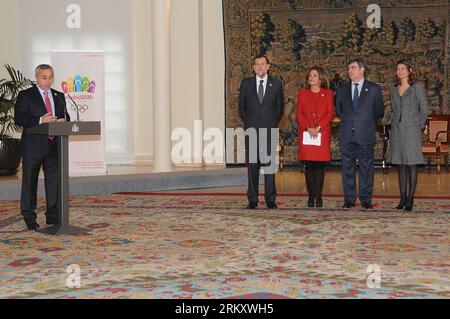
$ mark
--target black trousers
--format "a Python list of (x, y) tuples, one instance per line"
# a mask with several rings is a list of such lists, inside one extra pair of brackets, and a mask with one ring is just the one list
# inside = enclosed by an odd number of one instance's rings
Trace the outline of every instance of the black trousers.
[(309, 197), (309, 199), (314, 199), (322, 197), (322, 192), (324, 183), (325, 169), (327, 162), (323, 161), (304, 161), (305, 167), (305, 179)]
[[(266, 146), (264, 149), (260, 146), (260, 137), (257, 133), (257, 144), (253, 144), (254, 148), (252, 151), (250, 147), (251, 142), (247, 135), (245, 140), (246, 148), (246, 161), (248, 169), (248, 186), (247, 195), (249, 203), (258, 203), (258, 194), (259, 182), (260, 168), (268, 167), (264, 173), (265, 199), (265, 203), (276, 202), (276, 193), (275, 174), (270, 174), (271, 170), (269, 168), (275, 160), (276, 150), (276, 144), (272, 145), (270, 127), (267, 132), (267, 137), (264, 142)], [(260, 151), (268, 157), (263, 160), (263, 164), (261, 164), (261, 156)], [(253, 159), (250, 155), (250, 151), (256, 152)], [(275, 142), (279, 142), (277, 138)]]
[[(248, 201), (252, 203), (258, 203), (258, 193), (260, 169), (261, 165), (259, 164), (254, 164), (248, 163), (248, 188), (247, 193)], [(276, 193), (275, 174), (264, 174), (265, 198), (265, 202), (267, 203), (276, 201)]]
[(44, 175), (46, 199), (46, 215), (47, 219), (56, 219), (58, 215), (57, 207), (58, 177), (58, 159), (56, 138), (55, 140), (49, 142), (48, 152), (44, 158), (22, 158), (22, 179), (21, 202), (21, 213), (26, 223), (33, 223), (36, 219), (37, 194), (38, 178), (41, 166), (43, 167)]

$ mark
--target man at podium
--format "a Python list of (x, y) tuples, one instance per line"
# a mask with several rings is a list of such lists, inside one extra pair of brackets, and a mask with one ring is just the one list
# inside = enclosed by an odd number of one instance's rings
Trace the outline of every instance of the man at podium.
[(57, 197), (58, 191), (58, 151), (56, 138), (45, 135), (28, 134), (26, 129), (44, 123), (71, 121), (66, 109), (65, 98), (64, 94), (51, 88), (54, 78), (54, 72), (52, 66), (45, 64), (41, 64), (36, 67), (35, 71), (36, 85), (20, 92), (18, 95), (15, 107), (15, 123), (22, 126), (24, 130), (21, 137), (22, 169), (21, 212), (28, 230), (37, 230), (39, 226), (36, 221), (37, 190), (38, 178), (41, 166), (43, 166), (46, 197), (46, 225), (53, 225), (58, 223)]

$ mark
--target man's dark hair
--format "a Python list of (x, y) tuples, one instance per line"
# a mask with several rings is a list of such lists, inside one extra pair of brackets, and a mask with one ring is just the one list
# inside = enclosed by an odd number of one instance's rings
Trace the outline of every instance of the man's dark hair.
[(255, 64), (256, 59), (264, 58), (266, 59), (266, 63), (269, 64), (270, 64), (268, 57), (262, 54), (260, 54), (256, 56), (253, 58), (253, 64)]
[(347, 67), (351, 64), (356, 62), (358, 64), (359, 68), (364, 68), (365, 71), (363, 72), (366, 73), (367, 71), (367, 69), (365, 61), (362, 58), (358, 57), (356, 58), (354, 58), (348, 61), (350, 62), (347, 63)]

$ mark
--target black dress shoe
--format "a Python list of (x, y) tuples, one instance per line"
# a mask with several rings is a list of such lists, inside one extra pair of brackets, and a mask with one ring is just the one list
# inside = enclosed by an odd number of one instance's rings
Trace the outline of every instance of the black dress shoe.
[(246, 208), (247, 209), (255, 209), (258, 205), (258, 203), (252, 202), (250, 202)]
[(362, 203), (362, 207), (365, 209), (373, 209), (373, 205), (369, 203)]
[(56, 213), (47, 213), (45, 214), (46, 218), (46, 224), (49, 225), (54, 225), (58, 224), (58, 214)]
[(275, 202), (268, 202), (266, 205), (267, 208), (270, 209), (277, 209), (278, 207)]
[(316, 201), (315, 205), (316, 204), (315, 206), (318, 207), (323, 207), (323, 201), (322, 197), (318, 197), (317, 199), (316, 197)]
[(307, 206), (310, 207), (314, 207), (314, 198), (312, 197), (308, 197)]
[(41, 226), (35, 222), (33, 223), (27, 224), (28, 231), (29, 230), (31, 230), (34, 231), (36, 230)]
[(350, 208), (355, 207), (355, 203), (351, 202), (345, 202), (343, 206), (341, 207), (344, 208)]
[(46, 222), (47, 225), (56, 225), (58, 224), (58, 220), (52, 219), (47, 219)]

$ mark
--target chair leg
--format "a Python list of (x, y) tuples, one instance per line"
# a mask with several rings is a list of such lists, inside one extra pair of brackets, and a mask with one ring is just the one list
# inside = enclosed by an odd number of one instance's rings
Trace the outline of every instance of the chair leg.
[(429, 157), (427, 157), (428, 166), (428, 170), (430, 173), (431, 167), (431, 158)]
[(440, 165), (441, 161), (440, 157), (437, 157), (436, 160), (437, 169), (437, 173), (440, 174)]
[(445, 157), (444, 155), (445, 166), (446, 166), (447, 173), (449, 173), (448, 160), (449, 158), (448, 153)]

